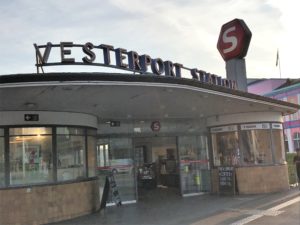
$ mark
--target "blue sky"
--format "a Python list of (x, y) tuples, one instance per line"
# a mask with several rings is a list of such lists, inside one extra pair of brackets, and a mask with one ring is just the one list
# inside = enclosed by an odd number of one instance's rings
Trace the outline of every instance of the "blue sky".
[[(299, 42), (300, 36), (298, 21), (300, 21), (298, 7), (296, 0), (209, 0), (163, 0), (159, 1), (147, 0), (51, 0), (40, 1), (34, 0), (1, 0), (0, 5), (0, 25), (1, 29), (0, 42), (0, 74), (29, 73), (35, 72), (35, 54), (33, 43), (41, 45), (48, 42), (57, 43), (64, 41), (70, 41), (80, 44), (91, 42), (95, 44), (109, 44), (114, 46), (136, 51), (141, 54), (146, 54), (179, 63), (191, 68), (196, 68), (225, 77), (225, 64), (216, 47), (221, 25), (235, 18), (239, 18), (244, 20), (252, 32), (252, 38), (246, 59), (248, 77), (267, 78), (279, 78), (279, 69), (275, 66), (277, 49), (279, 48), (282, 77), (287, 78), (300, 78), (298, 51), (300, 52)], [(60, 71), (86, 71), (87, 67), (64, 68), (60, 67), (47, 67), (45, 72)], [(88, 68), (89, 71), (101, 71), (101, 68)]]

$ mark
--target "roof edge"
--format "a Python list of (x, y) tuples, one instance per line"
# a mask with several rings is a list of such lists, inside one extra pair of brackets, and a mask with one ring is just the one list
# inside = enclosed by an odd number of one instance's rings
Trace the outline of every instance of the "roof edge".
[(287, 102), (271, 98), (237, 90), (230, 89), (225, 87), (206, 83), (193, 79), (172, 77), (153, 75), (137, 75), (125, 73), (69, 73), (50, 73), (38, 74), (34, 73), (30, 74), (18, 74), (4, 75), (0, 76), (0, 86), (2, 84), (42, 82), (51, 82), (56, 81), (60, 82), (67, 81), (113, 81), (136, 82), (145, 82), (164, 83), (184, 85), (192, 86), (215, 91), (223, 93), (235, 95), (240, 97), (244, 97), (256, 100), (264, 101), (269, 103), (278, 104), (284, 106), (289, 107), (300, 110), (300, 105)]

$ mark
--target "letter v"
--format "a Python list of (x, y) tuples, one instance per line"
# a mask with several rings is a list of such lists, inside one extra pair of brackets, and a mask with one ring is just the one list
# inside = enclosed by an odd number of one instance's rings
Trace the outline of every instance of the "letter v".
[(38, 58), (39, 59), (37, 63), (40, 64), (40, 63), (42, 64), (47, 63), (49, 56), (52, 46), (52, 43), (50, 42), (48, 42), (45, 48), (45, 50), (43, 56), (42, 55), (39, 48), (35, 43), (34, 46), (36, 50), (36, 54)]

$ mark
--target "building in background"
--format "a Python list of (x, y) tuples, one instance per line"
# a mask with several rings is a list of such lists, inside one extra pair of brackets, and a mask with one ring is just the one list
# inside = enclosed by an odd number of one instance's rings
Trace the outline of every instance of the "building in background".
[[(295, 80), (287, 79), (248, 79), (248, 92), (261, 95), (288, 102), (298, 104), (300, 103), (300, 79), (293, 79)], [(285, 146), (287, 152), (295, 152), (296, 148), (300, 148), (300, 109), (296, 113), (284, 116), (284, 122)]]

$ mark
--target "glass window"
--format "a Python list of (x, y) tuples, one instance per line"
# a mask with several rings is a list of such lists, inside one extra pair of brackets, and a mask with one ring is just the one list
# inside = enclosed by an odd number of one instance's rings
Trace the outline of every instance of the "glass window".
[(11, 128), (9, 132), (10, 132), (10, 136), (21, 135), (39, 135), (52, 134), (52, 130), (51, 128), (41, 127), (28, 127), (26, 128)]
[(88, 136), (87, 140), (88, 140), (87, 146), (88, 148), (88, 176), (91, 177), (95, 176), (96, 174), (96, 137), (92, 136)]
[(275, 159), (275, 163), (281, 163), (279, 164), (285, 163), (285, 156), (284, 145), (283, 134), (283, 130), (281, 129), (272, 129), (272, 136), (274, 152)]
[(296, 150), (298, 148), (300, 148), (300, 133), (296, 132), (293, 134), (293, 135), (294, 150)]
[(178, 143), (180, 162), (181, 187), (182, 194), (196, 193), (202, 191), (210, 191), (210, 176), (208, 154), (207, 141), (205, 136), (179, 136), (178, 139)]
[[(52, 135), (43, 135), (43, 133), (48, 133), (47, 130), (52, 128), (10, 128), (9, 131), (10, 135), (13, 134), (26, 134), (26, 136), (10, 136), (9, 140), (10, 152), (10, 181), (11, 185), (28, 184), (48, 182), (53, 182), (53, 167), (52, 144)], [(36, 132), (34, 135), (34, 131)]]
[(83, 135), (81, 136), (85, 135), (84, 130), (83, 128), (69, 127), (57, 127), (57, 134), (60, 135), (60, 134), (63, 135)]
[(99, 167), (99, 171), (101, 171), (101, 168), (104, 167), (109, 166), (109, 151), (108, 153), (109, 148), (108, 146), (109, 140), (107, 139), (100, 139), (102, 140), (98, 140), (97, 151), (97, 167)]
[(57, 177), (58, 181), (72, 180), (75, 179), (86, 177), (86, 173), (85, 166), (86, 168), (85, 158), (86, 154), (85, 143), (85, 136), (77, 136), (66, 134), (68, 135), (57, 135), (57, 160), (58, 158), (57, 167)]
[(259, 129), (255, 130), (242, 130), (240, 134), (241, 142), (241, 148), (243, 151), (243, 162), (245, 165), (264, 164), (270, 164), (273, 162), (272, 157), (271, 148), (270, 129)]
[(289, 152), (288, 138), (286, 134), (284, 134), (284, 142), (285, 152)]
[(87, 135), (90, 136), (96, 136), (97, 134), (97, 130), (95, 129), (87, 129)]
[(231, 131), (229, 132), (224, 132), (212, 133), (212, 140), (214, 163), (215, 166), (226, 166), (239, 165), (240, 155), (240, 151), (238, 145), (238, 132), (236, 131)]
[(4, 140), (3, 133), (4, 135), (3, 129), (0, 129), (0, 187), (5, 185), (5, 165), (4, 150), (5, 152), (4, 147)]
[(135, 179), (134, 174), (133, 161), (132, 140), (128, 138), (112, 138), (109, 143), (110, 163), (111, 171), (115, 172), (115, 177), (118, 187), (121, 196), (123, 201), (127, 201), (136, 199), (135, 192)]
[[(134, 170), (134, 166), (132, 157), (133, 153), (132, 148), (132, 140), (128, 138), (113, 138), (109, 139), (99, 139), (97, 142), (97, 172), (102, 182), (101, 183), (104, 187), (106, 176), (113, 173), (122, 201), (130, 201), (136, 199), (136, 195)], [(110, 193), (108, 198), (108, 202), (114, 201), (112, 193)]]

